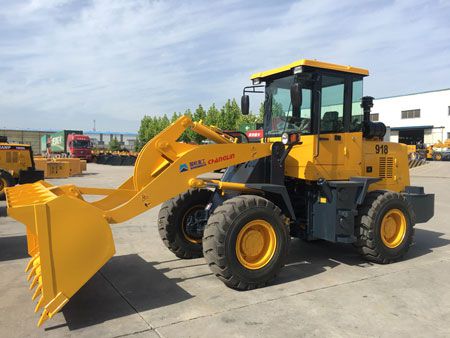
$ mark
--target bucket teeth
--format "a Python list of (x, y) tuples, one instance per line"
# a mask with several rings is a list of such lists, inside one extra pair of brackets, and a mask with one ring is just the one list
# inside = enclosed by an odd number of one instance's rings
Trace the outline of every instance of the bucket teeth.
[(42, 279), (40, 274), (37, 274), (34, 278), (31, 284), (30, 285), (29, 289), (32, 290), (39, 282), (39, 286), (42, 286), (42, 282), (41, 279)]
[(46, 304), (44, 306), (44, 297), (43, 295), (36, 306), (35, 311), (37, 312), (41, 307), (45, 307), (40, 318), (38, 322), (38, 327), (48, 319), (53, 317), (54, 315), (60, 311), (63, 306), (67, 303), (69, 299), (65, 295), (60, 292), (55, 297)]
[(37, 267), (38, 266), (33, 266), (33, 267), (30, 272), (27, 278), (27, 281), (31, 281), (30, 280), (35, 274)]
[(44, 305), (44, 296), (41, 296), (41, 297), (36, 305), (35, 309), (34, 310), (35, 313), (37, 313), (41, 307), (42, 308)]
[(28, 281), (34, 276), (32, 275), (38, 274), (38, 273), (40, 270), (40, 260), (41, 259), (37, 258), (34, 261), (33, 259), (32, 268), (27, 278), (27, 282)]
[(39, 295), (40, 294), (42, 293), (42, 285), (40, 284), (35, 291), (32, 297), (32, 301), (34, 301)]
[(38, 259), (39, 255), (40, 254), (37, 254), (32, 257), (27, 265), (26, 270), (25, 268), (25, 272), (28, 272), (31, 268), (32, 267), (34, 262)]
[(49, 312), (46, 310), (44, 310), (38, 322), (37, 326), (40, 327), (48, 318), (49, 320)]

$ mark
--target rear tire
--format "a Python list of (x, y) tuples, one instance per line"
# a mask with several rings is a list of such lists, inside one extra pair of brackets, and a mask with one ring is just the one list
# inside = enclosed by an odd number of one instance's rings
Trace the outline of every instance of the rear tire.
[(191, 189), (184, 193), (163, 203), (159, 212), (158, 219), (158, 225), (159, 233), (165, 245), (178, 257), (184, 259), (197, 258), (203, 256), (202, 247), (202, 238), (204, 227), (206, 224), (206, 219), (202, 225), (194, 218), (200, 214), (196, 211), (204, 210), (207, 204), (210, 202), (213, 192), (205, 189)]
[(214, 274), (228, 286), (238, 290), (247, 290), (264, 286), (274, 278), (283, 266), (287, 257), (290, 238), (288, 225), (286, 225), (280, 209), (268, 200), (259, 196), (249, 195), (243, 195), (226, 200), (221, 206), (217, 207), (208, 220), (203, 239), (203, 248), (204, 256)]
[(5, 192), (4, 188), (13, 186), (17, 183), (16, 182), (13, 176), (8, 172), (4, 170), (0, 169), (0, 198), (1, 200), (5, 199)]
[(394, 262), (402, 258), (407, 252), (413, 241), (414, 232), (415, 216), (411, 205), (405, 197), (401, 193), (393, 192), (376, 191), (368, 194), (363, 205), (359, 211), (359, 215), (356, 223), (356, 227), (357, 240), (356, 245), (363, 257), (370, 261), (383, 264)]

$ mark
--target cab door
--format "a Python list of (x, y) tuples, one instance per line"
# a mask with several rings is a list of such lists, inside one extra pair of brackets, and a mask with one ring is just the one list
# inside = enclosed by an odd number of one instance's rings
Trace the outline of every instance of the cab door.
[[(320, 131), (316, 136), (318, 139), (318, 155), (316, 159), (316, 165), (331, 166), (343, 166), (345, 159), (345, 145), (344, 124), (344, 111), (345, 77), (337, 75), (323, 75), (321, 81), (320, 108), (319, 107), (320, 117)], [(334, 168), (334, 170), (339, 168)]]

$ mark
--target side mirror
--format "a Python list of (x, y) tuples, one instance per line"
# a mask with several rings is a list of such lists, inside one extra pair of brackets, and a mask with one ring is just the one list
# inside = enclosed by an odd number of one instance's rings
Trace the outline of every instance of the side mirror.
[(241, 111), (243, 115), (248, 115), (249, 113), (249, 96), (244, 94), (241, 98)]
[(302, 103), (302, 93), (301, 88), (299, 83), (293, 83), (290, 89), (290, 95), (292, 104), (293, 112), (293, 116), (299, 117), (300, 115), (300, 110)]

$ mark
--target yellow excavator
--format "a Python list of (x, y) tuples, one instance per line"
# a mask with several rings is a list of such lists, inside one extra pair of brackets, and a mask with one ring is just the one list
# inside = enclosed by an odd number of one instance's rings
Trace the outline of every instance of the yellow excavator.
[[(216, 276), (232, 289), (246, 290), (264, 286), (274, 278), (285, 262), (291, 237), (353, 244), (366, 259), (379, 263), (388, 263), (401, 259), (412, 244), (415, 224), (426, 222), (434, 215), (434, 195), (425, 193), (423, 188), (410, 185), (406, 145), (382, 141), (386, 130), (383, 123), (370, 121), (371, 97), (363, 97), (363, 79), (369, 72), (364, 69), (303, 59), (282, 67), (255, 74), (251, 78), (254, 84), (244, 88), (241, 102), (242, 114), (249, 114), (249, 93), (265, 94), (264, 136), (260, 143), (239, 143), (224, 132), (183, 116), (147, 143), (137, 158), (132, 176), (116, 189), (81, 187), (72, 185), (54, 186), (44, 181), (6, 188), (8, 214), (26, 225), (28, 249), (31, 260), (26, 268), (31, 289), (35, 288), (32, 298), (38, 299), (35, 311), (42, 310), (38, 325), (55, 315), (84, 284), (114, 255), (115, 249), (110, 225), (126, 221), (162, 203), (158, 218), (159, 231), (164, 243), (176, 256), (187, 259), (203, 256)], [(195, 145), (178, 142), (180, 135), (188, 128), (211, 140), (213, 144)], [(201, 174), (221, 169), (227, 168), (221, 180), (197, 178)], [(87, 202), (84, 195), (103, 195), (97, 201)]]

